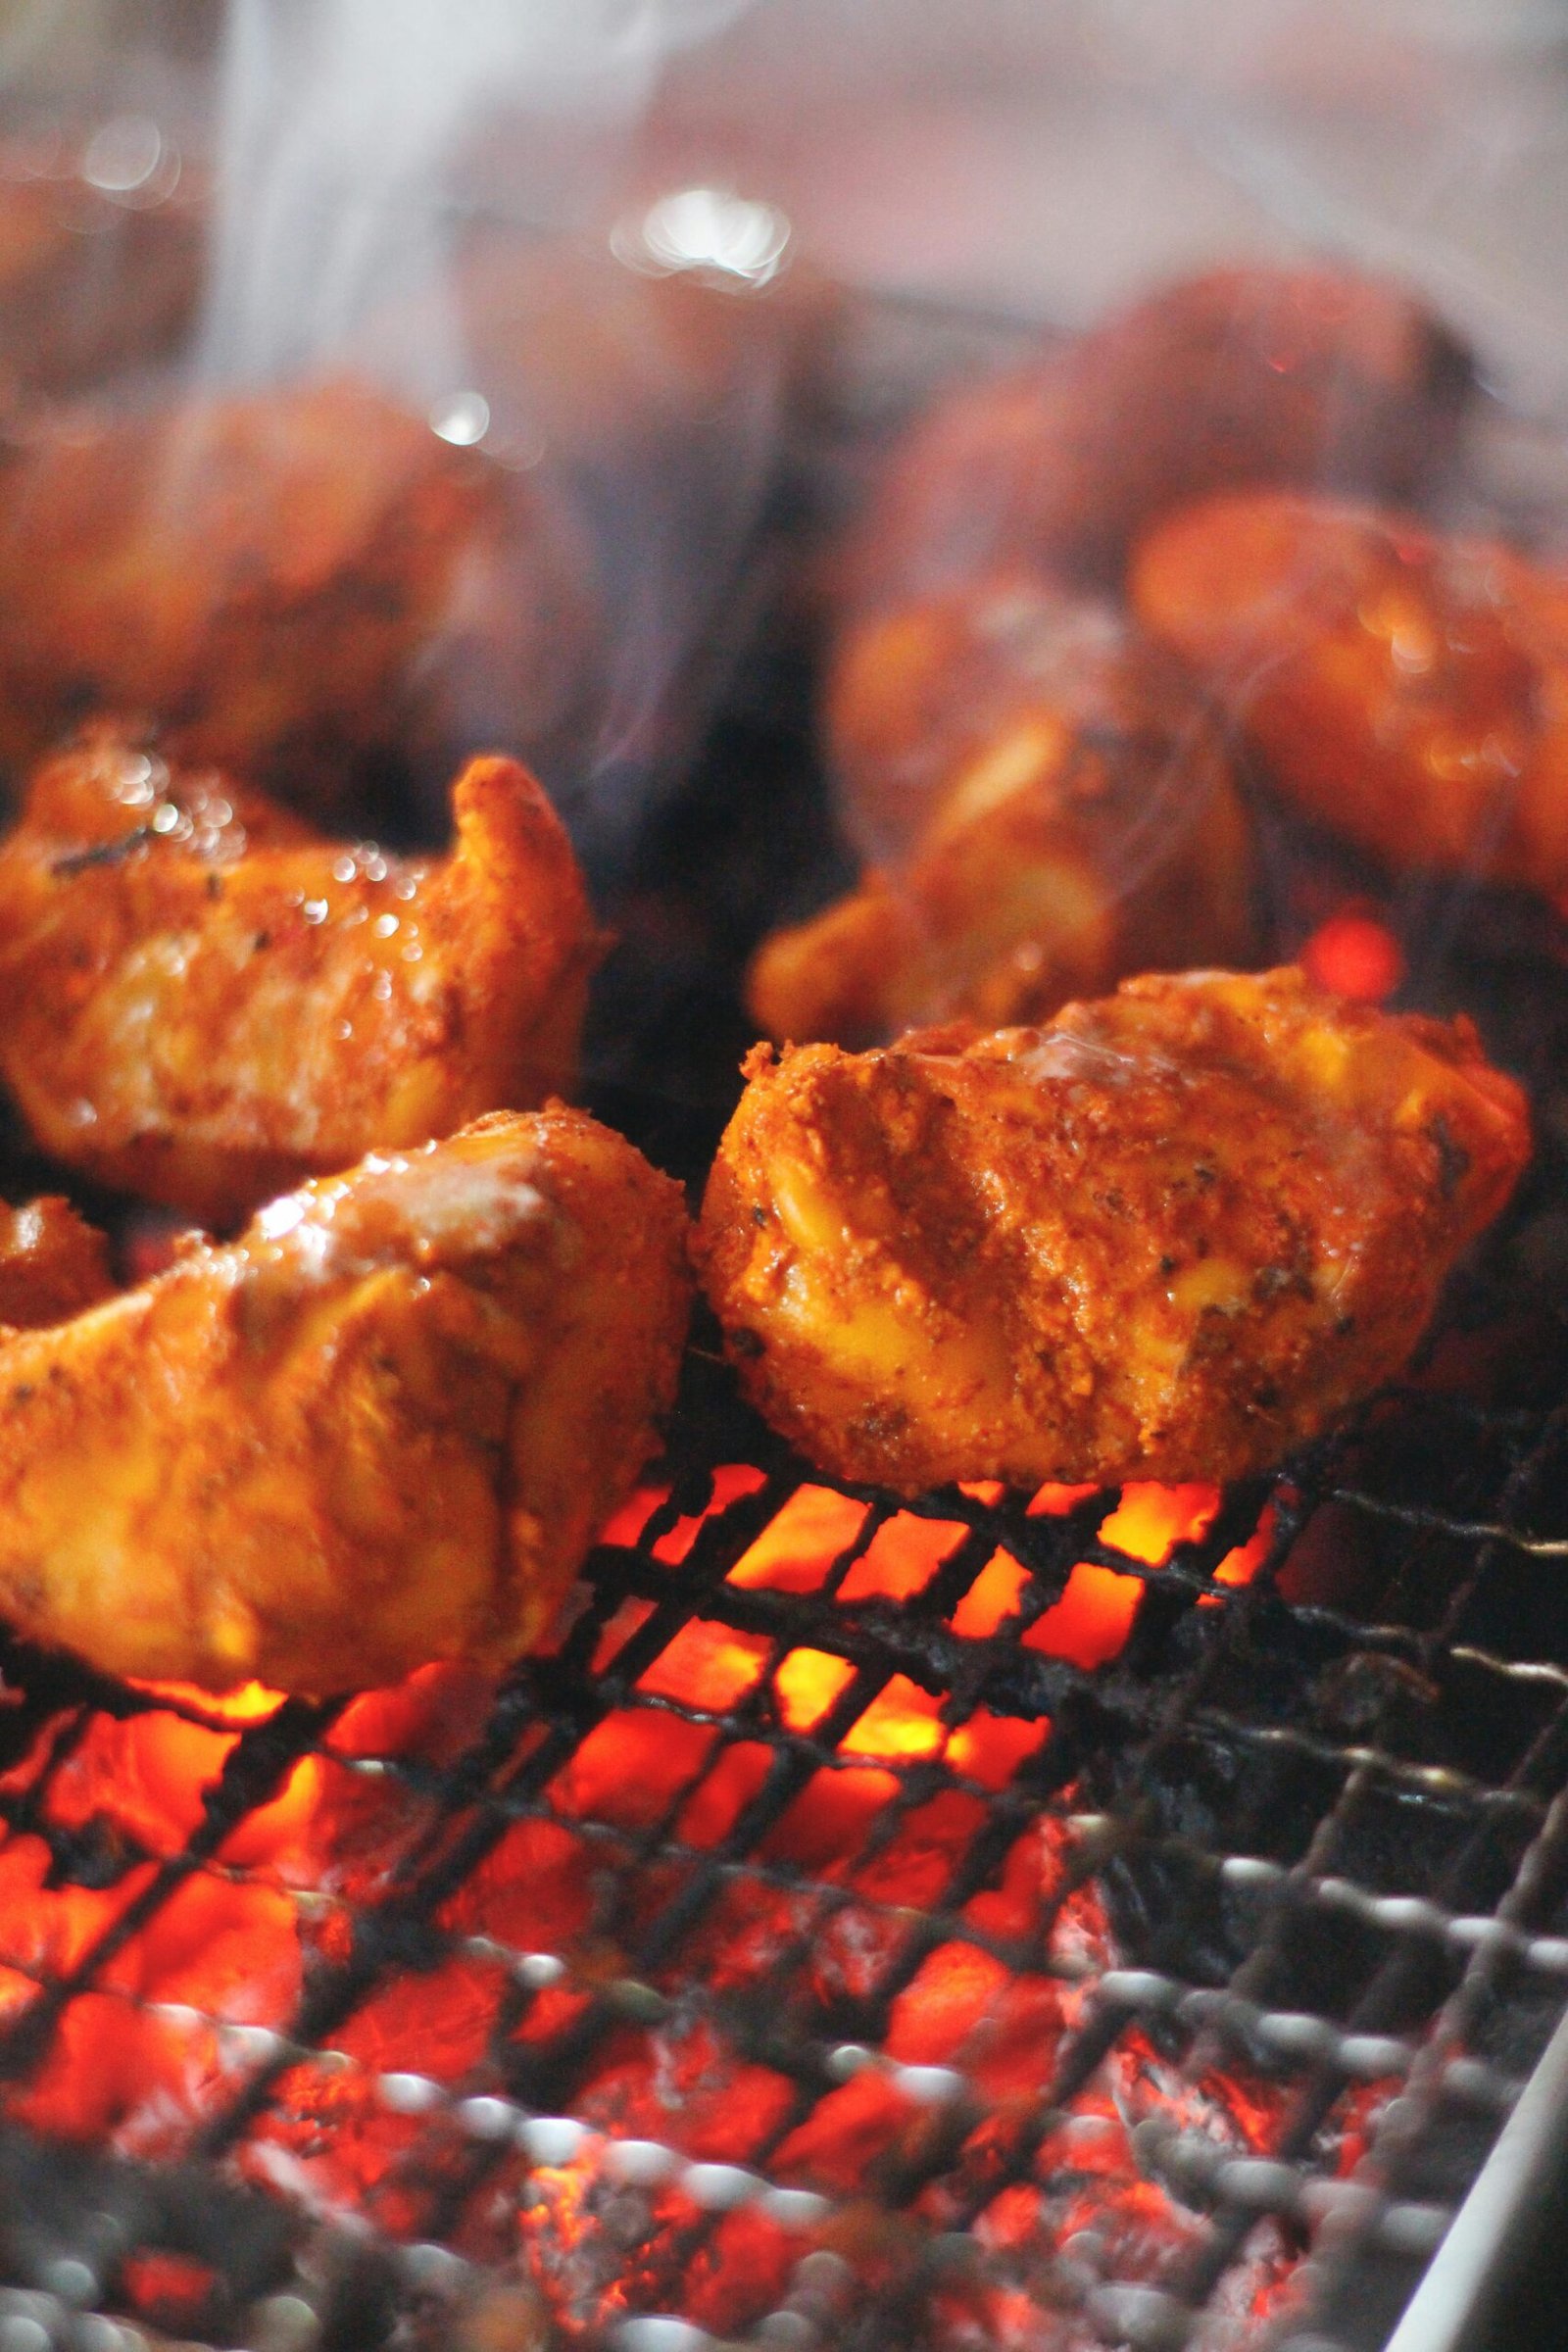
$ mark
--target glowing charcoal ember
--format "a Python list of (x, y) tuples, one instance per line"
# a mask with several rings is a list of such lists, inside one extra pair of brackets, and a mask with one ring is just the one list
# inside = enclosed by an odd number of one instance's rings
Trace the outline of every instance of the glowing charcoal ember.
[(1117, 1508), (1100, 1525), (1101, 1542), (1152, 1566), (1164, 1565), (1179, 1543), (1200, 1541), (1217, 1516), (1220, 1500), (1219, 1489), (1203, 1484), (1165, 1486), (1153, 1483), (1131, 1483), (1123, 1488)]
[(854, 1885), (869, 1901), (930, 1910), (939, 1909), (968, 1846), (984, 1826), (985, 1806), (973, 1796), (949, 1788), (902, 1813), (890, 1838), (869, 1840), (866, 1853), (854, 1875)]
[(654, 1615), (654, 1603), (629, 1595), (605, 1623), (593, 1655), (591, 1671), (595, 1676), (604, 1674), (628, 1642)]
[(675, 1823), (675, 1836), (685, 1844), (700, 1846), (715, 1845), (730, 1835), (740, 1817), (759, 1796), (772, 1768), (772, 1751), (761, 1742), (740, 1741), (727, 1743), (683, 1805)]
[(906, 2064), (948, 2064), (1013, 1981), (1006, 1965), (975, 1944), (953, 1940), (929, 1952), (913, 1979), (895, 2001), (886, 2038), (887, 2054)]
[[(1112, 1661), (1124, 1648), (1143, 1599), (1144, 1580), (1088, 1562), (1073, 1567), (1061, 1596), (1022, 1635), (1023, 1645), (1091, 1670)], [(1208, 1484), (1167, 1485), (1134, 1481), (1123, 1488), (1117, 1507), (1101, 1523), (1100, 1538), (1106, 1545), (1155, 1568), (1165, 1564), (1179, 1544), (1200, 1542), (1217, 1517), (1220, 1490)]]
[(547, 1987), (535, 1994), (511, 2038), (518, 2046), (530, 2044), (544, 2046), (570, 2033), (591, 2012), (594, 1996), (591, 1989), (576, 1990), (564, 1984)]
[(1000, 1550), (994, 1554), (958, 1605), (949, 1622), (954, 1631), (969, 1639), (984, 1639), (995, 1633), (1006, 1620), (1018, 1613), (1022, 1594), (1029, 1582), (1029, 1572), (1009, 1554)]
[(937, 1756), (943, 1749), (947, 1735), (940, 1718), (944, 1700), (924, 1690), (902, 1675), (895, 1675), (844, 1737), (840, 1744), (843, 1754), (875, 1759), (913, 1761)]
[(1037, 1490), (1028, 1506), (1028, 1516), (1065, 1516), (1090, 1497), (1101, 1491), (1093, 1485), (1065, 1485), (1048, 1481)]
[[(763, 1473), (750, 1465), (723, 1465), (712, 1473), (712, 1496), (704, 1513), (682, 1517), (651, 1546), (654, 1556), (666, 1564), (679, 1564), (687, 1555), (703, 1523), (723, 1512), (739, 1497), (757, 1491), (766, 1482)], [(603, 1527), (598, 1541), (607, 1545), (629, 1547), (638, 1544), (652, 1519), (666, 1503), (671, 1490), (666, 1486), (638, 1486)]]
[(1042, 1814), (1012, 1842), (992, 1884), (973, 1894), (963, 1906), (962, 1918), (980, 1934), (1002, 1941), (1038, 1940), (1052, 1933), (1052, 1924), (1060, 1914), (1076, 1854), (1060, 1820)]
[(666, 2027), (617, 2039), (584, 2086), (574, 2108), (579, 2119), (619, 2138), (649, 2140), (676, 2149), (693, 2161), (743, 2164), (784, 2125), (797, 2092), (789, 2075), (741, 2058), (706, 2021), (693, 2022), (676, 2015)]
[(335, 1753), (354, 1758), (408, 1757), (434, 1765), (450, 1762), (471, 1740), (474, 1724), (486, 1717), (494, 1697), (497, 1679), (468, 1664), (441, 1662), (420, 1669), (399, 1684), (359, 1694), (343, 1710), (325, 1735), (325, 1745)]
[[(1252, 1581), (1268, 1555), (1275, 1532), (1276, 1517), (1272, 1504), (1264, 1509), (1254, 1534), (1244, 1544), (1234, 1547), (1222, 1557), (1213, 1570), (1214, 1582), (1242, 1590)], [(1218, 1595), (1200, 1595), (1199, 1605), (1203, 1608), (1220, 1606)]]
[(855, 1670), (848, 1660), (834, 1654), (804, 1647), (790, 1651), (780, 1663), (773, 1678), (779, 1717), (787, 1729), (803, 1733), (812, 1731), (832, 1710), (843, 1692), (854, 1680)]
[[(11, 2113), (44, 2130), (105, 2140), (123, 2152), (166, 2156), (183, 2151), (201, 2119), (232, 2093), (243, 2060), (218, 2031), (221, 2024), (277, 2029), (290, 2015), (300, 1992), (301, 1958), (293, 1906), (281, 1894), (196, 1874), (177, 1886), (135, 1937), (112, 1951), (100, 1976), (103, 1990), (86, 1992), (67, 2006), (42, 2065), (11, 2104)], [(41, 1913), (59, 1898), (42, 1889), (32, 1900)], [(174, 2004), (174, 2014), (154, 2014), (148, 2004)], [(138, 1889), (136, 1877), (119, 1891), (122, 1900)]]
[(213, 2286), (216, 2275), (210, 2267), (186, 2256), (165, 2252), (138, 2251), (120, 2264), (120, 2284), (132, 2311), (150, 2324), (163, 2327), (181, 2327), (193, 2317)]
[(845, 1604), (875, 1598), (903, 1601), (921, 1592), (968, 1533), (961, 1523), (934, 1521), (902, 1511), (880, 1528), (866, 1551), (850, 1566), (836, 1595)]
[(888, 2155), (907, 2129), (923, 2120), (924, 2110), (888, 2077), (868, 2067), (821, 2099), (811, 2114), (775, 2151), (771, 2169), (779, 2180), (841, 2195), (856, 2195), (863, 2191), (870, 2169)]
[(253, 1681), (219, 1695), (193, 1685), (171, 1682), (131, 1681), (128, 1688), (200, 1715), (212, 1723), (238, 1730), (271, 1717), (285, 1702), (285, 1694)]
[(489, 1936), (522, 1953), (557, 1954), (570, 1949), (588, 1928), (594, 1901), (594, 1860), (584, 1841), (563, 1823), (528, 1818), (512, 1826), (439, 1913), (440, 1926), (457, 1935)]
[(764, 1861), (784, 1861), (828, 1881), (841, 1880), (861, 1856), (878, 1815), (900, 1796), (900, 1784), (895, 1774), (873, 1767), (822, 1769), (813, 1774), (779, 1817), (762, 1843), (761, 1852)]
[(94, 1819), (153, 1854), (179, 1851), (203, 1819), (203, 1798), (214, 1786), (239, 1736), (208, 1730), (160, 1710), (122, 1719), (98, 1714), (89, 1718), (77, 1741), (50, 1778), (49, 1818), (63, 1827), (80, 1827)]
[(548, 1796), (559, 1814), (596, 1819), (633, 1830), (650, 1828), (694, 1785), (720, 1736), (713, 1728), (687, 1723), (661, 1709), (625, 1707), (606, 1716), (579, 1745), (569, 1765), (549, 1786)]
[(639, 1680), (637, 1690), (651, 1695), (663, 1695), (704, 1711), (724, 1712), (736, 1706), (761, 1678), (770, 1649), (767, 1638), (738, 1633), (717, 1621), (695, 1619), (686, 1624)]
[[(399, 2159), (425, 2142), (431, 2132), (431, 2116), (388, 2112), (374, 2083), (359, 2072), (331, 2064), (312, 2062), (289, 2067), (275, 2080), (267, 2111), (242, 2143), (235, 2162), (240, 2174), (315, 2211), (346, 2215), (366, 2212), (394, 2175)], [(395, 2219), (379, 2204), (375, 2219), (380, 2228), (395, 2230)]]
[(1010, 1785), (1027, 1759), (1043, 1746), (1050, 1735), (1050, 1720), (1043, 1718), (1032, 1721), (995, 1714), (982, 1705), (949, 1736), (946, 1760), (954, 1772), (996, 1791)]
[(41, 1837), (12, 1834), (0, 1847), (0, 1962), (36, 1979), (55, 1980), (73, 1973), (98, 1939), (152, 1881), (152, 1865), (143, 1863), (128, 1870), (114, 1886), (103, 1889), (72, 1885), (48, 1886), (52, 1865), (51, 1849)]
[(782, 2230), (764, 2213), (750, 2208), (724, 2216), (707, 2246), (686, 2272), (682, 2306), (696, 2323), (721, 2338), (736, 2336), (780, 2305), (788, 2290), (790, 2278), (802, 2253), (798, 2233)]
[(828, 1489), (807, 1484), (798, 1488), (760, 1538), (744, 1552), (729, 1573), (727, 1581), (740, 1587), (797, 1592), (816, 1592), (824, 1583), (836, 1557), (857, 1542), (869, 1507)]
[(443, 2084), (459, 2084), (483, 2061), (508, 1988), (509, 1977), (499, 1963), (465, 1956), (449, 1959), (431, 1971), (397, 1973), (335, 2031), (332, 2043), (369, 2073), (398, 2073), (415, 2057), (420, 2075)]
[(1334, 914), (1318, 927), (1302, 947), (1299, 959), (1314, 985), (1358, 1003), (1381, 1004), (1398, 988), (1405, 974), (1405, 959), (1397, 939), (1376, 917), (1351, 909)]
[(601, 1530), (599, 1541), (603, 1544), (622, 1547), (634, 1546), (655, 1514), (668, 1498), (669, 1488), (638, 1485), (616, 1509)]
[(1073, 1568), (1060, 1598), (1041, 1615), (1022, 1637), (1023, 1646), (1062, 1659), (1088, 1671), (1112, 1661), (1124, 1648), (1143, 1597), (1143, 1580), (1081, 1562)]

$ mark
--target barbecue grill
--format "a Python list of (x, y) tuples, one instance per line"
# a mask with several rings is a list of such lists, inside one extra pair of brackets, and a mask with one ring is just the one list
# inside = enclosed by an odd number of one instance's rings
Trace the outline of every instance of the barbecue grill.
[[(1568, 2003), (1568, 1634), (1550, 1600), (1568, 1428), (1555, 1340), (1478, 1405), (1428, 1370), (1275, 1479), (1227, 1496), (1124, 1499), (1104, 1539), (1110, 1498), (948, 1494), (911, 1505), (817, 1480), (744, 1413), (717, 1365), (696, 1348), (668, 1463), (591, 1557), (585, 1604), (558, 1645), (490, 1689), (437, 1671), (404, 1693), (333, 1706), (281, 1703), (236, 1731), (221, 1708), (100, 1683), (70, 1663), (5, 1654), (4, 2202), (2, 2342), (109, 2347), (108, 2310), (187, 2338), (261, 2345), (610, 2340), (631, 2352), (696, 2352), (707, 2343), (1381, 2343)], [(89, 2124), (98, 2152), (58, 2144)]]
[[(664, 1459), (602, 1537), (555, 1644), (497, 1682), (448, 1667), (332, 1705), (124, 1686), (9, 1641), (0, 1659), (0, 2352), (98, 2352), (171, 2342), (279, 2352), (604, 2346), (611, 2352), (872, 2352), (901, 2339), (933, 2351), (1367, 2352), (1387, 2342), (1512, 2116), (1528, 2128), (1511, 2181), (1487, 2172), (1493, 2256), (1541, 2181), (1568, 1986), (1568, 929), (1555, 911), (1500, 896), (1393, 905), (1343, 852), (1270, 818), (1276, 945), (1294, 953), (1336, 908), (1374, 902), (1405, 942), (1408, 1003), (1470, 1013), (1534, 1097), (1538, 1162), (1405, 1379), (1276, 1474), (1233, 1489), (953, 1490), (912, 1502), (821, 1478), (752, 1416), (699, 1327)], [(931, 383), (1012, 348), (1014, 322), (887, 303), (862, 317), (852, 380), (790, 462), (749, 570), (777, 593), (694, 776), (651, 811), (595, 1018), (593, 1106), (678, 1174), (700, 1178), (734, 1091), (740, 961), (763, 926), (827, 896), (846, 871), (811, 757), (797, 557), (820, 512), (847, 503), (869, 445)], [(1526, 534), (1541, 474), (1530, 436), (1496, 419), (1490, 444)], [(1451, 2293), (1462, 2315), (1498, 2267), (1470, 2257)], [(14, 1199), (42, 1180), (18, 1147), (7, 1154)]]
[[(1235, 1489), (950, 1491), (912, 1503), (820, 1478), (748, 1412), (704, 1329), (691, 1348), (667, 1457), (604, 1534), (556, 1645), (494, 1684), (453, 1668), (337, 1705), (126, 1688), (13, 1643), (0, 1684), (0, 2346), (94, 2352), (143, 2339), (273, 2346), (608, 2344), (620, 2352), (879, 2345), (1369, 2348), (1384, 2343), (1568, 2008), (1568, 1630), (1554, 1565), (1568, 1552), (1568, 1335), (1560, 1321), (1568, 942), (1549, 911), (1485, 896), (1412, 994), (1479, 1012), (1493, 1050), (1531, 1083), (1543, 1143), (1530, 1179), (1406, 1379), (1276, 1476)], [(669, 1164), (706, 1165), (743, 1029), (732, 987), (749, 903), (713, 877), (755, 874), (755, 920), (778, 898), (778, 843), (800, 847), (797, 894), (824, 887), (820, 792), (802, 735), (806, 676), (772, 630), (767, 658), (742, 672), (690, 794), (652, 819), (643, 866), (712, 908), (708, 945), (654, 986), (635, 924), (606, 998), (598, 1104)], [(1306, 836), (1277, 844), (1285, 936), (1358, 879)]]

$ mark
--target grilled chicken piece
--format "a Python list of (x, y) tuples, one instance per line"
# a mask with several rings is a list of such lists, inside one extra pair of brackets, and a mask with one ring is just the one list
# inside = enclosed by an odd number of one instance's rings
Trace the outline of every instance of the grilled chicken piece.
[(1251, 944), (1250, 832), (1218, 729), (1181, 667), (1105, 606), (1014, 574), (915, 604), (861, 625), (840, 662), (830, 708), (837, 765), (863, 837), (895, 847), (855, 892), (808, 923), (774, 934), (755, 959), (749, 1002), (772, 1038), (866, 1046), (911, 1025), (964, 1014), (989, 1026), (1049, 1016), (1073, 993), (1099, 993), (1128, 971), (1245, 961)]
[(127, 201), (106, 191), (81, 169), (94, 140), (83, 136), (73, 154), (58, 131), (40, 138), (17, 137), (0, 144), (0, 406), (17, 413), (37, 400), (74, 395), (121, 370), (168, 359), (194, 325), (203, 277), (205, 193), (195, 172), (167, 145)]
[(31, 1329), (63, 1321), (108, 1297), (114, 1289), (106, 1238), (81, 1218), (64, 1199), (49, 1195), (18, 1208), (0, 1206), (0, 1325)]
[(994, 1477), (1016, 1483), (1224, 1479), (1267, 1466), (1401, 1367), (1426, 1324), (1454, 1257), (1503, 1205), (1530, 1151), (1522, 1092), (1487, 1063), (1469, 1023), (1385, 1015), (1315, 993), (1290, 968), (1254, 978), (1214, 973), (1132, 979), (1107, 1001), (1068, 1006), (1051, 1029), (926, 1032), (858, 1058), (825, 1046), (750, 1056), (748, 1090), (721, 1145), (701, 1217), (699, 1260), (745, 1390), (777, 1429), (830, 1473), (915, 1493), (953, 1480)]
[(1423, 865), (1556, 893), (1568, 885), (1568, 583), (1494, 543), (1441, 538), (1405, 517), (1331, 501), (1272, 493), (1220, 499), (1173, 515), (1142, 545), (1133, 567), (1134, 597), (1147, 625), (1200, 669), (1266, 760), (1273, 779), (1287, 799), (1396, 868)]
[(448, 858), (409, 860), (318, 836), (292, 815), (215, 773), (173, 772), (160, 757), (105, 731), (37, 773), (21, 822), (0, 848), (0, 1069), (38, 1141), (65, 1163), (220, 1226), (304, 1174), (340, 1167), (372, 1146), (406, 1148), (505, 1103), (530, 1105), (570, 1083), (588, 978), (600, 947), (568, 840), (539, 787), (512, 760), (473, 760), (453, 788), (456, 842)]
[(629, 1144), (581, 1114), (560, 1107), (530, 1115), (497, 1114), (411, 1154), (382, 1153), (272, 1202), (233, 1245), (196, 1245), (162, 1275), (51, 1330), (0, 1336), (0, 1610), (27, 1637), (74, 1649), (104, 1671), (227, 1688), (250, 1679), (312, 1694), (387, 1682), (432, 1658), (468, 1658), (497, 1667), (535, 1642), (553, 1618), (595, 1532), (655, 1446), (654, 1421), (671, 1402), (688, 1305), (682, 1197)]
[(1221, 269), (1160, 290), (1083, 336), (991, 382), (962, 390), (918, 421), (894, 454), (848, 556), (846, 589), (860, 609), (903, 600), (1014, 558), (1090, 587), (1116, 586), (1137, 536), (1166, 509), (1241, 483), (1323, 483), (1404, 497), (1440, 474), (1451, 454), (1472, 379), (1468, 356), (1439, 320), (1400, 288), (1340, 270)]
[(311, 382), (119, 418), (70, 413), (36, 426), (0, 475), (0, 760), (25, 763), (84, 715), (127, 710), (159, 722), (172, 753), (231, 768), (312, 808), (341, 795), (376, 756), (455, 757), (487, 741), (505, 741), (537, 760), (558, 743), (579, 705), (593, 624), (582, 558), (564, 515), (523, 476), (448, 443), (367, 386), (348, 379)]

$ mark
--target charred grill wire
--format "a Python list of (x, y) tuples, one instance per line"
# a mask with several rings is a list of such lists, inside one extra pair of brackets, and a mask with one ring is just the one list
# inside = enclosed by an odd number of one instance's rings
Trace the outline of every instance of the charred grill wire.
[[(895, 2320), (918, 2343), (961, 2342), (1000, 2297), (1055, 2316), (1064, 2342), (1254, 2341), (1296, 2304), (1308, 2241), (1320, 2339), (1381, 2341), (1568, 1998), (1568, 1627), (1541, 1641), (1568, 1439), (1568, 1410), (1519, 1393), (1491, 1408), (1416, 1384), (1221, 1510), (1158, 1567), (1100, 1539), (1103, 1496), (1050, 1514), (955, 1491), (909, 1505), (818, 1482), (742, 1411), (717, 1367), (694, 1352), (662, 1500), (636, 1535), (593, 1553), (586, 1605), (555, 1655), (523, 1661), (445, 1754), (368, 1739), (349, 1709), (289, 1703), (238, 1733), (178, 1843), (80, 1810), (72, 1771), (106, 1720), (225, 1733), (223, 1711), (98, 1681), (64, 1660), (11, 1651), (0, 1802), (10, 1838), (47, 1847), (47, 1889), (125, 1894), (66, 1965), (7, 1949), (2, 2168), (20, 2183), (0, 2241), (29, 2343), (109, 2344), (84, 2314), (115, 2309), (218, 2340), (359, 2342), (466, 2326), (510, 2276), (570, 2339), (881, 2343)], [(313, 1954), (288, 2014), (267, 2023), (170, 1997), (131, 1964), (197, 1883), (286, 1904)], [(108, 2004), (205, 2055), (180, 2124), (138, 2158), (44, 2149), (83, 2004)], [(1083, 1562), (1138, 1579), (1144, 1596), (1121, 1655), (1094, 1672), (1030, 1642)], [(343, 1835), (309, 1873), (284, 1853), (238, 1860), (250, 1825), (305, 1766), (325, 1777)], [(348, 2163), (368, 2229), (298, 2218), (248, 2180), (301, 2191), (331, 2132), (376, 2149)], [(919, 1991), (971, 1957), (989, 1989), (947, 2055), (917, 2054)], [(1396, 1597), (1389, 1617), (1308, 1592), (1313, 1544), (1359, 1554), (1364, 1598)], [(1010, 2077), (988, 2040), (1019, 1990), (1052, 2012)], [(973, 1598), (1000, 1548), (1027, 1567), (1012, 1613), (981, 1632)], [(1268, 1505), (1268, 1549), (1247, 1586), (1217, 1576)], [(848, 1840), (789, 1835), (791, 1822), (854, 1799)], [(816, 1720), (788, 1703), (803, 1653), (822, 1664)], [(813, 1506), (818, 1522), (760, 1564), (768, 1530)], [(397, 2044), (355, 2027), (390, 1999), (406, 2030)], [(570, 1887), (571, 1933), (532, 1938)], [(638, 2329), (643, 2316), (690, 2314), (690, 2333)], [(1113, 2218), (1154, 2186), (1166, 2212)]]

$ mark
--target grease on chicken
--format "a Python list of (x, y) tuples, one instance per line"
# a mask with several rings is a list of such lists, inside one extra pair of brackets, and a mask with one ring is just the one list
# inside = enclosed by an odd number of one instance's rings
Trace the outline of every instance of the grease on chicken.
[(1173, 515), (1144, 542), (1133, 567), (1133, 593), (1144, 623), (1196, 666), (1263, 755), (1277, 788), (1301, 809), (1398, 869), (1419, 864), (1554, 892), (1568, 886), (1568, 583), (1494, 543), (1438, 536), (1409, 518), (1332, 501), (1271, 493), (1215, 500)]
[(569, 842), (538, 785), (510, 760), (474, 760), (453, 787), (456, 841), (448, 857), (412, 860), (318, 836), (293, 815), (216, 773), (180, 772), (121, 737), (104, 732), (39, 770), (19, 825), (0, 846), (0, 1071), (37, 1139), (63, 1162), (220, 1226), (302, 1174), (342, 1166), (371, 1147), (404, 1148), (503, 1104), (529, 1106), (570, 1083), (589, 975), (600, 946)]
[(1339, 270), (1220, 269), (1161, 289), (1085, 334), (994, 380), (960, 390), (917, 422), (894, 452), (848, 556), (846, 591), (861, 609), (917, 594), (1015, 559), (1091, 587), (1118, 584), (1130, 546), (1154, 517), (1174, 505), (1246, 482), (1317, 482), (1402, 497), (1439, 474), (1451, 452), (1472, 377), (1467, 355), (1430, 312), (1396, 285)]
[(50, 1325), (79, 1312), (110, 1295), (114, 1288), (106, 1237), (84, 1221), (63, 1198), (48, 1195), (16, 1208), (0, 1205), (0, 1325), (30, 1329)]
[(1519, 1087), (1488, 1064), (1469, 1023), (1384, 1015), (1317, 994), (1290, 969), (1253, 977), (1212, 973), (1130, 980), (1108, 1001), (1069, 1005), (1051, 1029), (931, 1031), (858, 1057), (825, 1045), (750, 1056), (748, 1089), (720, 1148), (701, 1216), (699, 1261), (744, 1388), (776, 1429), (830, 1473), (913, 1493), (962, 1478), (1016, 1482), (1230, 1479), (1267, 1466), (1401, 1367), (1428, 1321), (1453, 1259), (1503, 1205), (1529, 1152), (1528, 1115)]
[(245, 397), (197, 399), (121, 419), (76, 413), (38, 424), (0, 475), (0, 759), (23, 763), (52, 745), (66, 725), (97, 712), (130, 711), (156, 721), (179, 757), (224, 765), (311, 807), (344, 793), (373, 757), (450, 758), (500, 739), (540, 760), (560, 739), (579, 707), (592, 629), (584, 562), (565, 517), (527, 478), (448, 442), (366, 385), (346, 379), (278, 386)]
[(965, 1014), (989, 1025), (1045, 1017), (1075, 992), (1099, 992), (1129, 971), (1245, 960), (1250, 945), (1250, 837), (1219, 730), (1179, 665), (1107, 607), (1013, 574), (896, 610), (854, 631), (839, 662), (830, 703), (830, 733), (852, 821), (885, 856), (855, 891), (810, 921), (774, 934), (753, 963), (749, 1003), (772, 1038), (864, 1046), (915, 1023)]
[(311, 1694), (386, 1682), (435, 1657), (504, 1664), (547, 1630), (596, 1531), (656, 1446), (655, 1423), (672, 1399), (688, 1305), (682, 1196), (626, 1143), (583, 1115), (557, 1106), (536, 1115), (498, 1114), (408, 1155), (384, 1152), (271, 1203), (233, 1245), (193, 1247), (164, 1274), (51, 1330), (0, 1335), (0, 1610), (29, 1639), (74, 1649), (103, 1671), (226, 1688), (249, 1679)]

